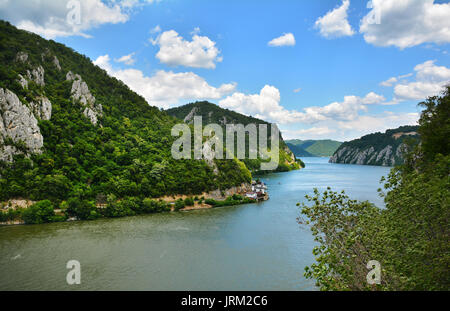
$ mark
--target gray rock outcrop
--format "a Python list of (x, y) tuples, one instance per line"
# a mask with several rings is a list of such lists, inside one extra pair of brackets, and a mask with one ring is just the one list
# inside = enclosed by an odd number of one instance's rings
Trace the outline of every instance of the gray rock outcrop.
[(99, 116), (100, 118), (103, 113), (103, 109), (101, 104), (95, 104), (96, 99), (90, 92), (88, 86), (82, 79), (80, 75), (74, 74), (70, 71), (66, 74), (66, 79), (73, 82), (71, 92), (72, 99), (81, 103), (83, 107), (83, 114), (90, 120), (92, 124), (97, 125)]
[(28, 88), (28, 81), (20, 74), (17, 76), (19, 77), (18, 81), (19, 83), (22, 87), (22, 88), (26, 89), (24, 88)]
[(29, 153), (40, 153), (43, 146), (43, 137), (38, 126), (38, 121), (30, 109), (20, 101), (16, 94), (15, 94), (9, 90), (0, 88), (0, 159), (8, 162), (12, 161), (13, 155), (22, 153), (22, 151), (6, 142), (9, 140), (16, 144), (22, 143)]
[(355, 148), (346, 146), (338, 149), (330, 159), (329, 162), (334, 163), (350, 164), (367, 165), (394, 166), (402, 163), (404, 155), (407, 153), (407, 146), (403, 143), (396, 147), (396, 148), (390, 145), (386, 146), (380, 150), (377, 151), (373, 146), (369, 146), (363, 149)]
[(27, 78), (30, 80), (34, 81), (37, 85), (41, 86), (45, 86), (45, 81), (44, 77), (45, 73), (44, 69), (40, 64), (39, 66), (31, 70), (27, 70)]
[(16, 62), (20, 62), (24, 63), (28, 61), (28, 54), (25, 52), (21, 52), (23, 51), (19, 52), (18, 52), (15, 59)]
[(54, 55), (53, 61), (52, 61), (55, 66), (58, 70), (59, 71), (61, 71), (61, 68), (60, 63), (57, 57), (55, 56)]
[(36, 117), (42, 120), (49, 120), (51, 119), (52, 109), (52, 105), (50, 101), (47, 97), (42, 96), (37, 98), (36, 99), (36, 100), (30, 103), (31, 108), (33, 112)]

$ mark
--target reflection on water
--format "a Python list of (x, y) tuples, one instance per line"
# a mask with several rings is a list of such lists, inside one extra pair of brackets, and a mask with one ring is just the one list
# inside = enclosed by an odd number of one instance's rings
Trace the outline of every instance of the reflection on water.
[[(353, 198), (371, 201), (379, 205), (384, 204), (376, 193), (381, 176), (388, 174), (389, 168), (351, 165), (327, 164), (327, 158), (304, 158), (307, 168), (303, 170), (264, 176), (263, 180), (268, 184), (271, 199), (264, 203), (187, 212), (160, 214), (85, 222), (58, 223), (45, 225), (0, 227), (0, 290), (224, 290), (315, 290), (314, 282), (303, 277), (304, 267), (313, 262), (312, 250), (314, 242), (308, 229), (299, 227), (295, 221), (299, 213), (296, 203), (304, 200), (304, 195), (312, 192), (314, 187), (324, 190), (329, 185), (335, 190), (346, 190)], [(81, 285), (66, 285), (66, 262), (76, 258), (81, 264)]]

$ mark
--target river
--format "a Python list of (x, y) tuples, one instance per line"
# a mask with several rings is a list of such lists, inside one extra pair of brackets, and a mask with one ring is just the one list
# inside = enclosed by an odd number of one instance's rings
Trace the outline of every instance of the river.
[[(309, 229), (301, 227), (295, 222), (300, 210), (295, 203), (304, 201), (305, 194), (311, 194), (314, 187), (324, 191), (328, 185), (334, 190), (345, 190), (352, 198), (371, 201), (381, 206), (383, 202), (377, 193), (380, 178), (388, 174), (389, 168), (382, 167), (332, 164), (328, 164), (328, 158), (303, 158), (307, 168), (299, 171), (266, 175), (262, 178), (268, 185), (271, 200), (262, 203), (203, 210), (81, 222), (72, 222), (25, 226), (0, 226), (0, 290), (315, 290), (314, 282), (303, 277), (304, 267), (314, 261), (312, 250), (314, 242)], [(68, 285), (66, 281), (67, 262), (74, 259), (81, 263), (81, 285)]]

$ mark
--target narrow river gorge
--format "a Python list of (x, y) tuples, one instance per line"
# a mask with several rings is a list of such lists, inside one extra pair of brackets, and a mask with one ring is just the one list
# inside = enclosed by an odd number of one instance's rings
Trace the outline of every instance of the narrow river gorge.
[[(382, 206), (383, 202), (376, 191), (380, 186), (380, 178), (387, 175), (390, 168), (382, 167), (334, 164), (328, 163), (328, 158), (304, 158), (307, 167), (303, 170), (267, 175), (262, 178), (269, 188), (270, 200), (262, 203), (212, 209), (92, 221), (23, 226), (10, 226), (0, 227), (0, 290), (315, 290), (314, 282), (303, 277), (304, 267), (313, 262), (312, 250), (314, 242), (309, 229), (301, 227), (295, 222), (300, 210), (295, 203), (304, 201), (304, 195), (312, 193), (314, 186), (324, 191), (328, 185), (335, 191), (345, 190), (352, 198), (370, 201)], [(73, 258), (81, 263), (81, 285), (68, 285), (66, 281), (66, 263)]]

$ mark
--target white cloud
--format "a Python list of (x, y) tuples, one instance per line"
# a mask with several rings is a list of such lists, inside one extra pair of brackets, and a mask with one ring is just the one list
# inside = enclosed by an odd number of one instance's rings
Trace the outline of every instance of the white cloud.
[(217, 88), (210, 85), (201, 77), (191, 72), (175, 73), (171, 71), (158, 71), (152, 76), (146, 76), (142, 71), (135, 69), (118, 70), (113, 68), (110, 62), (110, 58), (107, 54), (97, 58), (93, 63), (104, 69), (111, 75), (122, 81), (134, 91), (144, 97), (150, 105), (165, 108), (179, 104), (181, 100), (194, 100), (219, 99), (234, 91), (236, 87), (236, 83), (223, 84)]
[(330, 11), (325, 15), (319, 18), (315, 23), (315, 28), (319, 29), (322, 36), (326, 38), (334, 38), (347, 36), (351, 36), (355, 33), (349, 23), (347, 19), (347, 12), (350, 5), (350, 0), (343, 0), (342, 5)]
[[(73, 10), (73, 6), (66, 7), (73, 2), (65, 1), (43, 0), (38, 1), (22, 0), (4, 0), (0, 2), (0, 18), (7, 20), (14, 24), (19, 28), (36, 33), (48, 39), (53, 39), (57, 37), (78, 36), (90, 37), (86, 32), (91, 29), (104, 24), (112, 24), (123, 23), (128, 21), (130, 9), (134, 6), (142, 5), (153, 1), (110, 1), (106, 3), (100, 0), (86, 0), (80, 1), (80, 22), (73, 23), (68, 22), (68, 15), (71, 17), (76, 15), (68, 14)], [(74, 0), (73, 3), (78, 3)]]
[(157, 25), (149, 31), (151, 32), (149, 33), (153, 34), (160, 33), (162, 30), (160, 26), (158, 25)]
[(280, 105), (280, 92), (275, 86), (265, 85), (262, 89), (259, 94), (248, 95), (238, 92), (235, 93), (220, 101), (219, 106), (237, 111), (244, 114), (253, 116), (268, 121), (280, 123), (289, 123), (296, 122), (296, 114), (299, 112), (293, 111), (289, 111)]
[(387, 80), (380, 83), (381, 86), (387, 87), (391, 87), (402, 79), (409, 77), (413, 75), (413, 73), (408, 73), (410, 74), (401, 75), (397, 77), (392, 77)]
[(279, 37), (272, 39), (268, 44), (268, 45), (273, 47), (288, 46), (295, 46), (296, 43), (294, 35), (291, 33), (286, 33)]
[(189, 67), (214, 69), (216, 66), (216, 62), (221, 62), (223, 57), (217, 56), (221, 53), (216, 46), (216, 43), (205, 36), (200, 36), (195, 33), (192, 37), (192, 41), (187, 41), (174, 30), (170, 30), (162, 33), (155, 39), (150, 40), (153, 45), (158, 45), (160, 48), (156, 56), (161, 62), (170, 66), (180, 66), (178, 65)]
[(385, 112), (374, 115), (358, 115), (354, 120), (340, 121), (331, 120), (320, 122), (315, 127), (300, 129), (282, 129), (283, 137), (287, 139), (334, 139), (340, 141), (347, 141), (358, 138), (365, 135), (376, 132), (384, 132), (388, 129), (398, 128), (399, 126), (408, 125), (416, 125), (419, 118), (419, 113), (399, 113)]
[(305, 129), (290, 130), (288, 129), (282, 130), (283, 138), (286, 139), (299, 139), (303, 138), (310, 139), (317, 139), (327, 137), (331, 136), (329, 135), (336, 132), (336, 130), (335, 129), (331, 129), (325, 126), (323, 127), (313, 127)]
[(381, 86), (390, 87), (391, 87), (399, 80), (395, 77), (393, 77), (389, 79), (380, 83)]
[(416, 125), (419, 117), (419, 113), (399, 113), (385, 112), (385, 113), (371, 116), (367, 115), (360, 116), (354, 120), (344, 122), (342, 121), (338, 122), (338, 127), (343, 130), (351, 130), (359, 132), (363, 135), (376, 132), (382, 132), (390, 128), (395, 128), (404, 125)]
[(422, 100), (428, 97), (438, 95), (443, 90), (444, 86), (450, 84), (450, 68), (435, 65), (435, 61), (430, 60), (416, 66), (413, 70), (416, 72), (415, 81), (411, 82), (407, 82), (403, 81), (395, 85), (394, 90), (395, 97), (394, 98), (395, 101), (413, 100)]
[(126, 55), (123, 56), (118, 59), (115, 59), (116, 62), (125, 63), (127, 65), (132, 65), (134, 64), (136, 60), (133, 58), (135, 54), (134, 51), (133, 53)]
[[(432, 0), (372, 0), (373, 8), (361, 21), (360, 30), (367, 42), (376, 46), (395, 46), (402, 49), (415, 46), (424, 43), (450, 43), (450, 3), (437, 4)], [(380, 24), (372, 23), (372, 18), (376, 13), (380, 18)]]
[(365, 97), (351, 96), (345, 96), (343, 102), (335, 102), (323, 107), (306, 107), (303, 112), (285, 109), (280, 103), (281, 98), (279, 90), (275, 86), (265, 85), (259, 94), (248, 95), (237, 92), (218, 102), (221, 107), (232, 109), (238, 112), (273, 122), (283, 124), (300, 122), (307, 123), (314, 123), (329, 120), (351, 120), (355, 119), (360, 111), (367, 111), (367, 105), (377, 104), (381, 104), (386, 98), (373, 92), (368, 93)]

